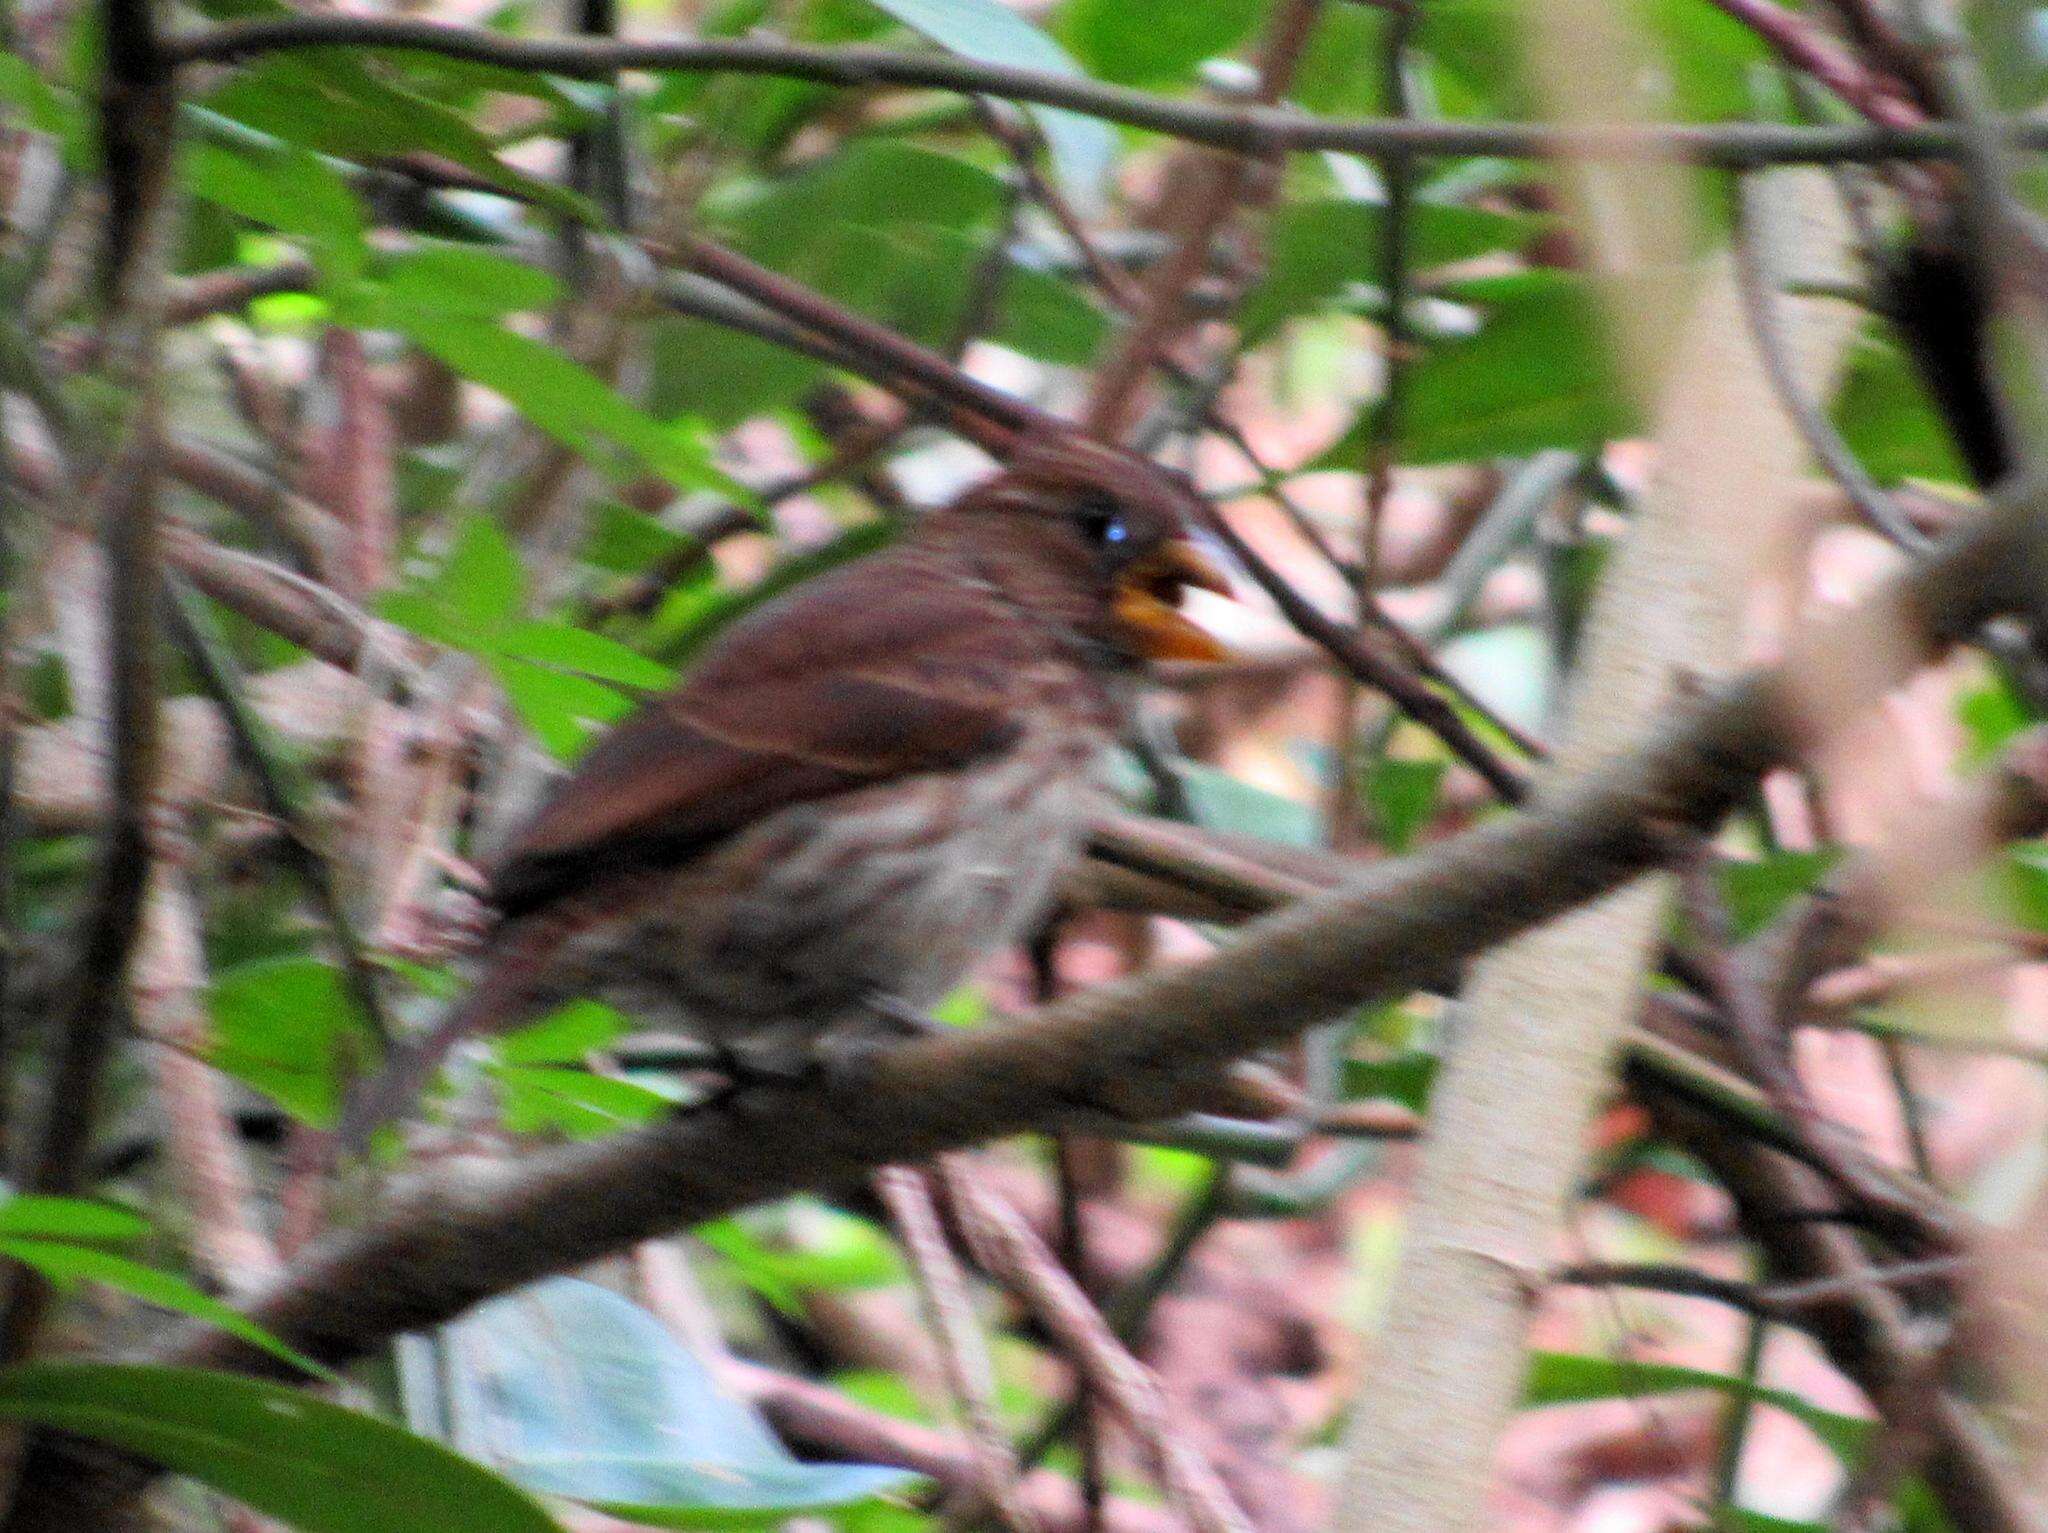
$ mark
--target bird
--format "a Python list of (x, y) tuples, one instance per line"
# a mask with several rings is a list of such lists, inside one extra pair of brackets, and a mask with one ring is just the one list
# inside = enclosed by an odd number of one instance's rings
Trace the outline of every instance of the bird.
[(794, 588), (725, 630), (678, 684), (602, 735), (483, 869), (494, 925), (478, 954), (474, 982), (427, 1031), (400, 1044), (346, 1102), (341, 1140), (360, 1150), (374, 1129), (407, 1111), (460, 1040), (508, 1030), (583, 995), (684, 1028), (714, 1049), (734, 1080), (806, 1070), (825, 1040), (907, 1030), (992, 953), (1024, 937), (1044, 913), (1103, 801), (1102, 760), (1117, 738), (1147, 661), (1223, 659), (1223, 645), (1177, 609), (1188, 587), (1230, 594), (1230, 583), (1189, 538), (1202, 504), (1186, 477), (1069, 428), (1028, 436), (995, 474), (921, 518), (889, 547)]

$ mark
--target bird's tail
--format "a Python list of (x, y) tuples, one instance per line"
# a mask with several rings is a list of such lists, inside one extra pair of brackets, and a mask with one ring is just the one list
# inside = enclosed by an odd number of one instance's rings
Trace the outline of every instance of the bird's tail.
[(541, 999), (540, 983), (559, 944), (553, 922), (515, 920), (498, 929), (484, 955), (476, 981), (424, 1033), (394, 1042), (377, 1072), (353, 1084), (345, 1099), (337, 1135), (341, 1150), (357, 1156), (367, 1148), (372, 1134), (410, 1110), (457, 1045), (466, 1038), (506, 1032), (528, 1019)]

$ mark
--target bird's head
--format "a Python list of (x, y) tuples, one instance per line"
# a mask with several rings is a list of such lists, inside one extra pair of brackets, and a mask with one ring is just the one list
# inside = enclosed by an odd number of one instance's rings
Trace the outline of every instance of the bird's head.
[(1194, 486), (1182, 475), (1074, 432), (1028, 437), (1012, 455), (1003, 472), (968, 497), (967, 508), (1002, 513), (1004, 520), (1056, 555), (1068, 572), (1108, 599), (1108, 641), (1131, 656), (1154, 660), (1218, 661), (1229, 656), (1225, 646), (1178, 610), (1180, 598), (1189, 587), (1230, 595), (1229, 581), (1188, 538), (1204, 509)]

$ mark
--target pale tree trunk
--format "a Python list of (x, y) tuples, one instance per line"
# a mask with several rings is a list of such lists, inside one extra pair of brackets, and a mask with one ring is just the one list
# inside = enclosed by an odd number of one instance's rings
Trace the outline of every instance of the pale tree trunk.
[[(1360, 1400), (1353, 1415), (1336, 1522), (1341, 1533), (1460, 1533), (1481, 1528), (1493, 1452), (1520, 1392), (1530, 1298), (1551, 1257), (1564, 1203), (1582, 1164), (1586, 1127), (1610, 1081), (1615, 1047), (1636, 1010), (1666, 901), (1668, 878), (1655, 875), (1498, 950), (1476, 966), (1465, 992), (1456, 1048), (1433, 1094), (1428, 1146), (1412, 1205), (1409, 1236), (1380, 1333), (1371, 1340)], [(1732, 258), (1710, 261), (1666, 382), (1655, 429), (1659, 464), (1632, 531), (1612, 562), (1592, 612), (1565, 740), (1539, 802), (1643, 739), (1684, 686), (1732, 671), (1740, 655), (1737, 621), (1753, 558), (1787, 510), (1807, 453), (1771, 388), (1747, 327)], [(1764, 198), (1764, 247), (1803, 276), (1839, 271), (1845, 250), (1832, 192), (1816, 173), (1778, 175)], [(1796, 299), (1780, 303), (1793, 366), (1808, 394), (1825, 399), (1857, 320), (1849, 306)]]

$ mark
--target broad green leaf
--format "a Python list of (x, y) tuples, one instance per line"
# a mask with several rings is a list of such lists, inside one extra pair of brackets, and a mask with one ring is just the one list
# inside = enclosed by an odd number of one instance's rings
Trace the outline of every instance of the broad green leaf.
[[(1481, 306), (1484, 318), (1476, 335), (1433, 344), (1409, 371), (1399, 447), (1403, 462), (1428, 463), (1525, 454), (1551, 447), (1587, 447), (1632, 430), (1639, 424), (1607, 348), (1603, 321), (1589, 284), (1575, 276), (1544, 272), (1462, 285), (1460, 291)], [(1362, 431), (1323, 458), (1334, 466), (1356, 467), (1363, 444)]]
[(568, 1064), (612, 1043), (632, 1025), (629, 1019), (612, 1007), (587, 999), (578, 999), (563, 1006), (538, 1021), (506, 1035), (496, 1043), (496, 1054), (502, 1062), (512, 1065)]
[[(1238, 322), (1247, 340), (1257, 341), (1286, 319), (1323, 304), (1353, 284), (1376, 284), (1381, 280), (1386, 214), (1385, 206), (1345, 198), (1298, 202), (1277, 212), (1269, 224), (1267, 274), (1247, 297)], [(1421, 200), (1410, 208), (1409, 252), (1411, 264), (1419, 269), (1464, 260), (1494, 251), (1519, 249), (1545, 227), (1543, 219)]]
[(525, 1065), (495, 1065), (489, 1071), (499, 1093), (504, 1124), (512, 1132), (533, 1134), (555, 1129), (572, 1138), (591, 1138), (647, 1123), (675, 1109), (677, 1099), (639, 1083), (561, 1066)]
[(756, 259), (808, 281), (829, 275), (829, 269), (815, 258), (819, 241), (846, 226), (878, 228), (910, 224), (967, 230), (994, 225), (1005, 201), (1000, 181), (986, 169), (958, 156), (897, 141), (859, 140), (790, 176), (763, 184), (744, 196), (731, 197), (716, 211), (733, 230), (736, 242)]
[(381, 617), (435, 642), (473, 653), (494, 653), (501, 633), (513, 621), (523, 602), (525, 581), (515, 550), (501, 528), (485, 517), (473, 516), (462, 525), (442, 565), (426, 578), (382, 597), (377, 605)]
[(488, 1529), (492, 1533), (561, 1533), (559, 1526), (530, 1495), (451, 1451), (369, 1415), (272, 1383), (201, 1370), (122, 1364), (40, 1363), (0, 1371), (0, 1416), (79, 1433), (146, 1457), (307, 1533), (446, 1533), (452, 1529)]
[(451, 608), (480, 632), (493, 632), (516, 614), (523, 598), (524, 578), (516, 552), (504, 532), (496, 523), (479, 515), (465, 521), (435, 582)]
[[(876, 7), (955, 53), (986, 62), (1085, 77), (1081, 69), (1054, 40), (999, 0), (872, 0)], [(1116, 148), (1116, 134), (1109, 124), (1070, 112), (1036, 106), (1029, 108), (1044, 131), (1056, 172), (1069, 196), (1087, 212), (1100, 203)]]
[(513, 624), (500, 635), (497, 648), (501, 654), (563, 667), (594, 678), (642, 689), (664, 688), (674, 682), (674, 672), (610, 638), (562, 623), (537, 620)]
[(686, 415), (703, 420), (711, 429), (724, 430), (760, 414), (794, 406), (829, 372), (823, 365), (787, 349), (706, 321), (666, 316), (650, 326), (651, 377), (648, 393), (649, 408), (661, 416)]
[(1778, 851), (1751, 861), (1730, 861), (1723, 869), (1720, 880), (1722, 894), (1736, 937), (1746, 940), (1771, 922), (1792, 900), (1811, 892), (1841, 859), (1841, 849), (1829, 847), (1810, 851)]
[(85, 1242), (128, 1242), (148, 1233), (148, 1225), (141, 1215), (119, 1205), (89, 1199), (20, 1194), (0, 1202), (0, 1236), (26, 1236)]
[(1179, 0), (1169, 5), (1133, 5), (1124, 0), (1071, 0), (1059, 10), (1054, 29), (1058, 38), (1094, 77), (1114, 83), (1148, 86), (1184, 80), (1202, 61), (1227, 53), (1251, 36), (1268, 8), (1257, 0)]
[(147, 1302), (217, 1327), (287, 1362), (314, 1377), (332, 1379), (332, 1374), (229, 1306), (202, 1291), (184, 1278), (91, 1246), (8, 1235), (0, 1237), (0, 1254), (25, 1264), (59, 1283), (92, 1282), (112, 1287)]
[(550, 308), (561, 298), (561, 281), (548, 271), (479, 249), (450, 245), (419, 249), (395, 258), (381, 273), (387, 293), (395, 301), (433, 311), (485, 318)]
[(207, 996), (214, 1037), (207, 1056), (214, 1065), (276, 1100), (287, 1112), (317, 1127), (332, 1127), (338, 1118), (344, 1078), (374, 1057), (375, 1041), (339, 970), (309, 958), (290, 958), (252, 963), (218, 975)]
[(604, 1288), (557, 1277), (478, 1307), (445, 1332), (460, 1437), (510, 1477), (544, 1493), (573, 1498), (634, 1521), (675, 1528), (751, 1527), (854, 1505), (908, 1487), (916, 1478), (903, 1470), (849, 1463), (803, 1464), (794, 1459), (755, 1413), (646, 1311)]
[(41, 77), (31, 62), (17, 52), (0, 53), (0, 101), (14, 106), (32, 130), (61, 138), (71, 145), (80, 138), (82, 124), (75, 97), (66, 92), (61, 92)]

